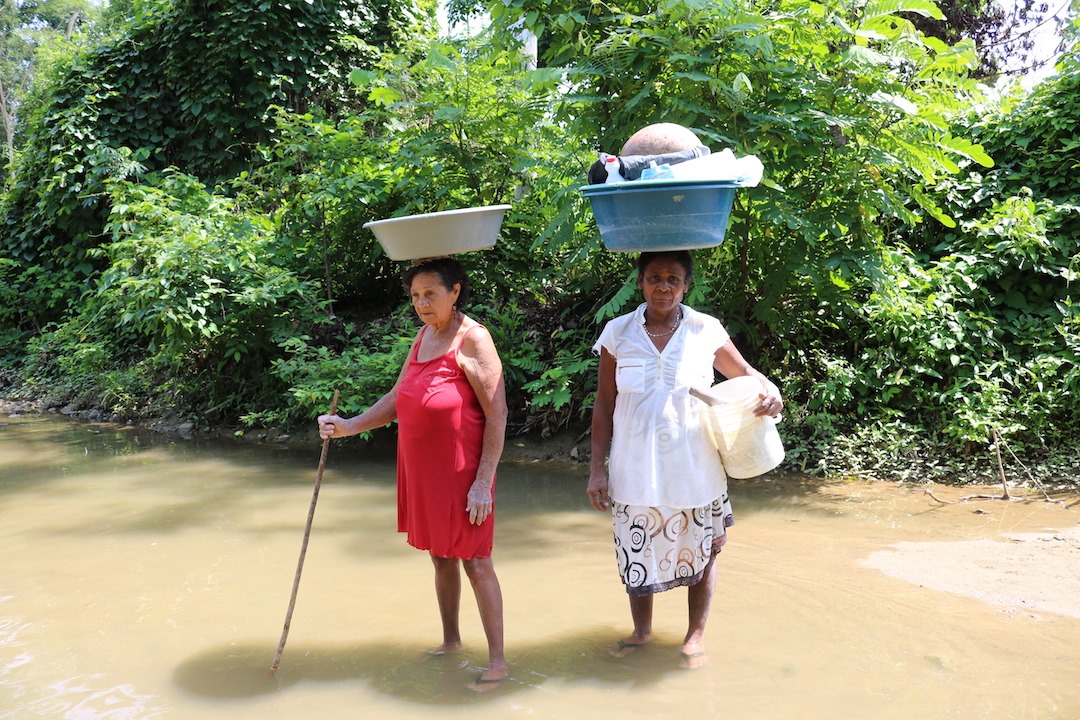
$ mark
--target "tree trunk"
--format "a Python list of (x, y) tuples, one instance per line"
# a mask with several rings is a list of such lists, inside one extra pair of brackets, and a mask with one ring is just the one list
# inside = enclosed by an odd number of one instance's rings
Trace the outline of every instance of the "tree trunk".
[(9, 111), (4, 84), (2, 79), (0, 79), (0, 115), (3, 121), (7, 163), (10, 165), (14, 158), (14, 134), (13, 119)]

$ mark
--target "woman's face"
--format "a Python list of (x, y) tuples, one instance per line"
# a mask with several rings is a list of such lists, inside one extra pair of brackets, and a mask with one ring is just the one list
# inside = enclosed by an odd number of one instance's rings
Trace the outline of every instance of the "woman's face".
[(681, 302), (689, 284), (686, 271), (680, 263), (669, 259), (659, 258), (649, 262), (639, 277), (638, 286), (641, 290), (648, 307), (658, 312), (667, 312), (672, 310)]
[(452, 289), (447, 290), (438, 274), (433, 272), (423, 272), (418, 274), (413, 278), (410, 288), (411, 301), (418, 316), (425, 323), (431, 325), (441, 325), (447, 322), (452, 318), (454, 311), (454, 306), (460, 293), (460, 285), (455, 283)]

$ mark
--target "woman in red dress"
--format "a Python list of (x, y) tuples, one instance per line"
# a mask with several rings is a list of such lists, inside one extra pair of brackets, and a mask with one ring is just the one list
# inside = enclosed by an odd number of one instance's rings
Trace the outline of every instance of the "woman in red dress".
[(443, 643), (430, 652), (441, 655), (460, 651), (459, 613), (462, 566), (473, 588), (488, 644), (488, 666), (468, 687), (480, 692), (497, 687), (508, 675), (503, 648), (503, 617), (501, 589), (492, 562), (494, 491), (497, 465), (503, 450), (507, 410), (501, 362), (488, 329), (458, 310), (468, 298), (467, 280), (460, 263), (449, 257), (418, 261), (403, 275), (403, 283), (424, 326), (418, 332), (395, 386), (362, 414), (349, 419), (327, 414), (318, 418), (322, 438), (351, 436), (398, 421), (398, 527), (411, 545), (430, 553), (435, 569), (435, 584), (443, 631)]

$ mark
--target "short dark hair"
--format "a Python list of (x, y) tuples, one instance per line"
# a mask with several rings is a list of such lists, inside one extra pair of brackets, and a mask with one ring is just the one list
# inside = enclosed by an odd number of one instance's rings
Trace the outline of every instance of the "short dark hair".
[(411, 285), (416, 276), (423, 273), (433, 273), (439, 277), (440, 282), (447, 291), (452, 291), (455, 284), (460, 284), (460, 290), (456, 305), (459, 309), (465, 306), (470, 298), (470, 291), (467, 277), (461, 263), (452, 257), (443, 257), (427, 260), (413, 265), (402, 274), (402, 285), (407, 295), (411, 295)]
[(685, 250), (665, 250), (663, 251), (651, 251), (643, 252), (639, 255), (637, 263), (637, 268), (639, 280), (644, 277), (645, 270), (650, 263), (655, 260), (664, 259), (673, 261), (681, 265), (685, 271), (687, 283), (691, 280), (693, 273), (693, 260), (689, 251)]

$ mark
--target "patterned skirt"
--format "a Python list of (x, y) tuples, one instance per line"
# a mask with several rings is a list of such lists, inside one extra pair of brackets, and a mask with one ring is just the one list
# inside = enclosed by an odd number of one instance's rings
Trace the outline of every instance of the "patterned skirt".
[(722, 535), (734, 522), (729, 498), (726, 494), (707, 506), (691, 509), (624, 505), (613, 501), (611, 507), (616, 556), (621, 577), (629, 596), (640, 596), (658, 593), (677, 587), (695, 585), (701, 578), (705, 567), (719, 549), (713, 550), (713, 538)]

